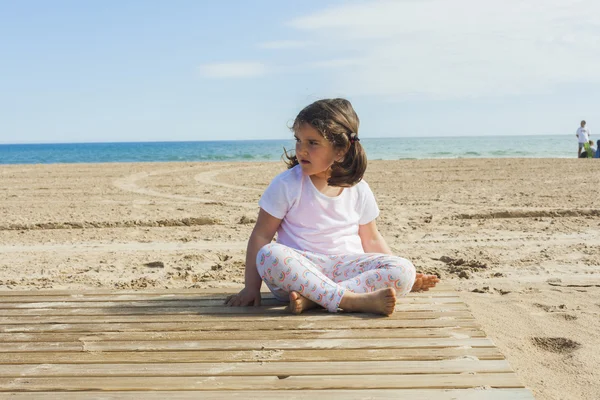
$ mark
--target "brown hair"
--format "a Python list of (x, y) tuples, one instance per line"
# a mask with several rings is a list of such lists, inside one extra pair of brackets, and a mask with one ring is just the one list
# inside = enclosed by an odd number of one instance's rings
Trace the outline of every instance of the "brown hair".
[[(314, 128), (327, 140), (332, 144), (335, 150), (341, 150), (344, 154), (344, 158), (339, 162), (335, 160), (331, 167), (331, 172), (328, 182), (328, 186), (350, 187), (361, 181), (367, 166), (367, 159), (363, 148), (358, 139), (359, 118), (348, 100), (340, 98), (319, 100), (307, 106), (298, 114), (291, 128), (293, 132), (297, 131), (302, 124), (309, 124)], [(284, 148), (287, 167), (292, 168), (298, 164), (297, 156), (288, 154)]]

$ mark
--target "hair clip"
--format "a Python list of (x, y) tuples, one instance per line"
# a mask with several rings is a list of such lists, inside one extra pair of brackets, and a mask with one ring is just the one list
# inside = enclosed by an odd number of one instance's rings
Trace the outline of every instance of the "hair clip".
[(351, 134), (350, 132), (349, 139), (350, 143), (352, 144), (357, 141), (361, 141), (360, 140), (357, 135), (357, 133), (353, 132)]

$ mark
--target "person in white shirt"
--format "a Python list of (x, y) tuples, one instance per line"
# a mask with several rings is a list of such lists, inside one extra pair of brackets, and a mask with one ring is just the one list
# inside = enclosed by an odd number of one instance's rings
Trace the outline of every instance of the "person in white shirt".
[(580, 125), (582, 125), (577, 129), (576, 134), (576, 136), (578, 139), (579, 144), (578, 149), (578, 159), (581, 155), (582, 149), (583, 149), (585, 144), (589, 142), (589, 139), (591, 135), (590, 129), (586, 127), (586, 121), (582, 120)]
[[(394, 255), (375, 225), (379, 210), (374, 196), (368, 184), (362, 179), (367, 165), (367, 159), (358, 137), (359, 120), (350, 102), (344, 99), (323, 99), (315, 102), (304, 108), (297, 116), (292, 127), (296, 141), (295, 155), (291, 156), (286, 152), (288, 170), (276, 176), (265, 191), (259, 202), (260, 209), (256, 224), (248, 242), (245, 275), (245, 287), (237, 294), (228, 297), (225, 303), (229, 306), (258, 306), (261, 300), (260, 290), (263, 280), (278, 299), (290, 303), (290, 312), (298, 314), (309, 308), (320, 306), (333, 313), (340, 309), (353, 312), (367, 312), (389, 315), (393, 313), (397, 296), (402, 296), (413, 290), (427, 290), (439, 281), (436, 275), (417, 274), (412, 262)], [(271, 242), (277, 232), (277, 243)]]

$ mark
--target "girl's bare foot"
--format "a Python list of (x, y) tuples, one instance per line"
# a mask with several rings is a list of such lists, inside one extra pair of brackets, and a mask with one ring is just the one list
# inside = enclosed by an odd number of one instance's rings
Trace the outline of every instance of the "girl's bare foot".
[(291, 291), (289, 294), (289, 298), (290, 302), (289, 305), (289, 309), (292, 313), (297, 315), (302, 313), (303, 311), (318, 307), (318, 304), (304, 297), (299, 293), (295, 291)]
[(435, 286), (440, 280), (436, 275), (428, 275), (417, 273), (415, 281), (411, 290), (412, 292), (419, 291), (426, 291)]
[(345, 292), (340, 303), (340, 307), (345, 311), (356, 312), (361, 312), (381, 314), (389, 316), (394, 312), (396, 301), (396, 292), (394, 288), (385, 288), (369, 293), (355, 293), (348, 291)]

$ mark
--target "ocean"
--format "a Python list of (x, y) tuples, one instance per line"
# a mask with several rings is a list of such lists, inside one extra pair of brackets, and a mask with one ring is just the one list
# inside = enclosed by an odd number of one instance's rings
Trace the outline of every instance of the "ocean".
[[(146, 162), (202, 161), (209, 162), (236, 161), (275, 161), (281, 159), (283, 148), (294, 150), (294, 142), (291, 137), (289, 140), (210, 141), (180, 142), (140, 142), (44, 144), (16, 144), (0, 145), (0, 164), (43, 164), (66, 163)], [(419, 138), (362, 138), (361, 143), (364, 147), (369, 160), (428, 159), (455, 158), (576, 158), (577, 140), (574, 135), (548, 136), (534, 136), (457, 137)]]

